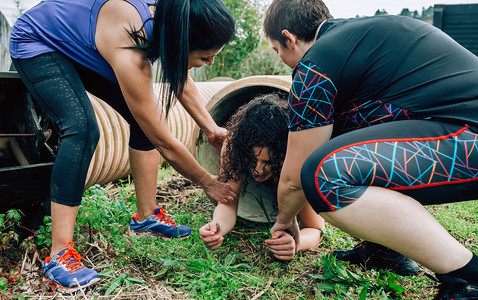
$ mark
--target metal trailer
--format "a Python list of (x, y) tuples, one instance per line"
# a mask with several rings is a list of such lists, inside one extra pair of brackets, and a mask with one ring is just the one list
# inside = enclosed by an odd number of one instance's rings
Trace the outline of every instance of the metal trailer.
[(49, 189), (50, 177), (58, 141), (57, 132), (47, 114), (43, 113), (26, 89), (16, 72), (0, 72), (0, 214), (12, 208), (19, 208), (25, 213), (26, 217), (22, 224), (27, 227), (34, 228), (41, 224), (44, 216), (49, 213)]

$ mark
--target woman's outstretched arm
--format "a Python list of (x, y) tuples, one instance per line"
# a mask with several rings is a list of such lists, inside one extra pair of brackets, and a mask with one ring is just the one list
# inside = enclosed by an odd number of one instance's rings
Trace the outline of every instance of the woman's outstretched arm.
[[(231, 203), (226, 204), (220, 203), (217, 206), (214, 211), (213, 219), (199, 230), (200, 236), (206, 245), (212, 249), (216, 249), (220, 247), (226, 234), (230, 232), (236, 223), (238, 206), (238, 200), (236, 200)], [(241, 179), (237, 181), (230, 181), (228, 182), (232, 189), (237, 194), (239, 194), (242, 184), (242, 180)], [(226, 152), (227, 138), (226, 141), (222, 147), (221, 154), (221, 161), (220, 165), (221, 171), (223, 170), (224, 162), (226, 158)]]

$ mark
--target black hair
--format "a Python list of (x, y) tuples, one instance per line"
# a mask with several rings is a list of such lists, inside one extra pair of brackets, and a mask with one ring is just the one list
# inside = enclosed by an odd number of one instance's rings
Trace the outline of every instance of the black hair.
[(235, 23), (231, 13), (221, 0), (158, 0), (155, 5), (154, 21), (152, 36), (146, 40), (142, 29), (128, 31), (135, 44), (134, 48), (143, 50), (148, 58), (153, 62), (159, 59), (160, 63), (158, 75), (160, 82), (167, 83), (161, 86), (160, 96), (167, 115), (175, 100), (172, 96), (180, 97), (188, 77), (188, 54), (194, 50), (203, 50), (220, 49), (232, 39), (235, 29)]
[(269, 147), (271, 157), (270, 161), (272, 176), (271, 175), (272, 182), (277, 183), (279, 178), (286, 152), (288, 135), (287, 100), (280, 98), (276, 93), (258, 96), (246, 104), (240, 107), (227, 123), (226, 126), (229, 132), (228, 141), (226, 147), (219, 179), (223, 181), (231, 180), (236, 181), (240, 179), (244, 171), (255, 168), (257, 162), (254, 154), (253, 147)]
[(322, 22), (332, 17), (327, 7), (322, 0), (274, 0), (267, 10), (265, 14), (263, 25), (265, 35), (269, 38), (278, 41), (284, 47), (286, 47), (286, 39), (282, 34), (282, 30), (286, 29), (290, 32), (296, 35), (298, 39), (308, 43), (314, 39), (317, 29)]

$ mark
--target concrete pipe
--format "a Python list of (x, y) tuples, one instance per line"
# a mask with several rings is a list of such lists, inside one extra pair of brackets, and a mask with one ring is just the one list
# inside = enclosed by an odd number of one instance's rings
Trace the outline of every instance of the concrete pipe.
[[(275, 92), (280, 94), (286, 99), (291, 85), (291, 80), (290, 76), (253, 76), (238, 80), (225, 87), (216, 93), (207, 104), (210, 113), (218, 125), (224, 126), (232, 115), (236, 112), (239, 107), (253, 99), (257, 95)], [(241, 191), (239, 198), (238, 217), (248, 221), (263, 222), (271, 222), (275, 221), (277, 212), (274, 203), (274, 197), (275, 191), (271, 188), (251, 180), (247, 185), (247, 189), (245, 192)], [(205, 169), (211, 173), (217, 174), (219, 167), (219, 153), (207, 141), (203, 133), (196, 128), (194, 136), (197, 137), (196, 142), (196, 150), (195, 154), (198, 161)]]
[[(121, 179), (127, 176), (131, 171), (129, 163), (128, 143), (129, 141), (129, 125), (119, 114), (106, 103), (97, 97), (88, 93), (90, 100), (95, 111), (98, 125), (100, 129), (100, 139), (89, 167), (85, 187), (85, 189), (95, 184), (103, 184)], [(193, 132), (198, 132), (197, 125), (180, 103), (176, 103), (170, 111), (168, 118), (168, 125), (173, 135), (188, 148), (188, 150), (192, 153), (195, 144), (193, 140)], [(217, 81), (213, 82), (199, 82), (196, 84), (202, 101), (204, 105), (220, 90), (233, 82), (230, 81)], [(156, 94), (159, 93), (160, 86), (158, 83), (155, 87)], [(166, 162), (161, 158), (161, 165)]]

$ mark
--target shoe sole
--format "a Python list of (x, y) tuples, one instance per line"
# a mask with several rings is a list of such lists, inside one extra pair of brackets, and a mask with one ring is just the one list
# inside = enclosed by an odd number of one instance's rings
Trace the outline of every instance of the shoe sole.
[(130, 230), (128, 232), (128, 236), (143, 236), (158, 237), (162, 238), (164, 240), (168, 240), (173, 238), (177, 238), (182, 239), (187, 238), (191, 235), (176, 237), (168, 237), (150, 232), (138, 232)]
[(55, 291), (58, 291), (64, 293), (73, 293), (78, 291), (82, 289), (85, 289), (99, 282), (100, 280), (100, 278), (98, 278), (94, 279), (87, 283), (87, 284), (75, 287), (65, 287), (60, 284), (57, 282), (47, 278), (43, 276), (43, 280), (44, 282), (48, 282), (55, 285), (56, 287)]

